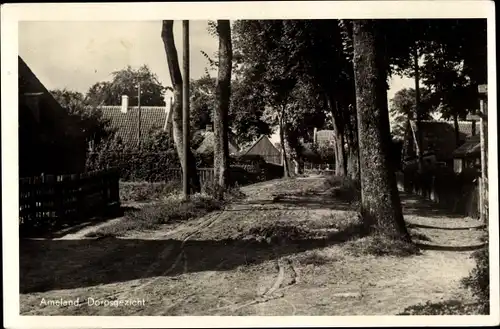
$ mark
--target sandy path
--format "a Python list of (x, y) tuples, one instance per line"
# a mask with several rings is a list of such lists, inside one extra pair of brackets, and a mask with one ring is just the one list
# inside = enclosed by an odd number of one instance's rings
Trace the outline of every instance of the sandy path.
[[(312, 191), (321, 189), (323, 177), (309, 177), (304, 179), (270, 181), (242, 188), (248, 198), (228, 207), (224, 211), (212, 213), (202, 218), (179, 225), (149, 232), (135, 233), (122, 239), (109, 238), (101, 240), (32, 241), (21, 249), (22, 290), (21, 299), (21, 313), (35, 315), (346, 315), (397, 314), (407, 306), (431, 300), (436, 301), (456, 298), (469, 299), (468, 294), (458, 286), (458, 281), (467, 274), (474, 264), (468, 251), (425, 250), (422, 255), (403, 258), (366, 256), (356, 257), (346, 252), (345, 243), (338, 242), (326, 243), (320, 239), (299, 237), (300, 240), (273, 241), (264, 235), (272, 229), (286, 226), (288, 234), (310, 231), (318, 235), (333, 233), (335, 221), (355, 214), (348, 208)], [(405, 217), (409, 223), (449, 227), (474, 227), (478, 222), (443, 214), (426, 216), (427, 207), (419, 207), (410, 196), (402, 195)], [(460, 243), (479, 244), (480, 231), (427, 229), (420, 227), (411, 230), (426, 236), (430, 240), (421, 242), (433, 245), (456, 246)], [(61, 307), (39, 305), (41, 298), (100, 298), (109, 300), (144, 299), (146, 305), (133, 307), (99, 307), (88, 305)], [(284, 194), (293, 199), (293, 203), (272, 201)]]

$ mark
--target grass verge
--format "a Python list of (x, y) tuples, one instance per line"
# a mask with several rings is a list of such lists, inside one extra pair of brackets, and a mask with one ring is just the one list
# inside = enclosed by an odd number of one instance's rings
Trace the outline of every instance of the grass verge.
[(155, 229), (164, 224), (178, 222), (201, 217), (212, 211), (219, 210), (224, 206), (224, 202), (216, 200), (209, 196), (201, 194), (195, 194), (187, 201), (182, 200), (179, 196), (174, 196), (167, 198), (163, 201), (158, 203), (147, 205), (136, 211), (132, 211), (125, 214), (125, 218), (111, 225), (103, 227), (97, 231), (88, 233), (85, 237), (116, 237), (128, 231), (142, 231)]
[(166, 182), (158, 182), (154, 183), (142, 182), (120, 182), (120, 200), (123, 202), (135, 201), (138, 202), (149, 200), (158, 200), (165, 196), (173, 194), (181, 190), (181, 183), (178, 181), (170, 181)]

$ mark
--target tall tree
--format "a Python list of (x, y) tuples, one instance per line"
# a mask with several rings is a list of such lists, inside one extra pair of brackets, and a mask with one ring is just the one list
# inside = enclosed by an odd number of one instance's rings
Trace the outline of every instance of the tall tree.
[(82, 93), (65, 89), (58, 89), (52, 90), (50, 92), (58, 102), (71, 116), (76, 118), (79, 123), (80, 128), (87, 141), (93, 144), (94, 147), (109, 137), (114, 133), (109, 124), (109, 120), (104, 118), (101, 111), (96, 107), (91, 105), (91, 103)]
[[(411, 88), (404, 88), (395, 93), (394, 97), (390, 101), (390, 113), (393, 119), (392, 134), (396, 139), (400, 140), (404, 138), (404, 131), (408, 120), (415, 120), (417, 115), (415, 89)], [(420, 110), (420, 120), (430, 120), (432, 109), (430, 99), (431, 91), (423, 87), (420, 92), (421, 93)]]
[(219, 37), (219, 57), (218, 74), (216, 90), (216, 95), (217, 105), (214, 112), (214, 180), (218, 187), (217, 191), (219, 192), (217, 196), (219, 199), (223, 197), (222, 191), (227, 187), (229, 175), (229, 160), (228, 137), (228, 115), (230, 102), (231, 86), (232, 53), (231, 30), (229, 20), (219, 20), (217, 24), (217, 33)]
[(353, 25), (354, 69), (355, 79), (360, 157), (362, 205), (362, 215), (365, 222), (378, 232), (392, 237), (409, 241), (409, 236), (403, 218), (401, 206), (394, 173), (391, 167), (390, 153), (391, 143), (387, 102), (387, 61), (384, 51), (385, 45), (380, 35), (376, 21), (372, 20), (354, 20)]
[[(179, 159), (183, 159), (184, 154), (183, 133), (183, 105), (182, 101), (183, 97), (183, 90), (182, 75), (180, 69), (177, 51), (175, 46), (173, 34), (173, 20), (164, 20), (162, 23), (162, 28), (161, 35), (167, 59), (170, 74), (174, 91), (173, 118), (172, 116), (173, 126), (173, 138)], [(189, 171), (188, 177), (192, 180), (189, 183), (192, 191), (197, 192), (201, 190), (201, 185), (197, 171), (195, 158), (191, 150), (189, 150), (188, 155), (187, 168), (183, 166), (182, 171)]]
[(136, 106), (138, 103), (138, 84), (141, 84), (141, 105), (146, 106), (165, 106), (163, 94), (166, 89), (159, 81), (157, 76), (150, 69), (146, 64), (135, 70), (129, 65), (124, 69), (113, 72), (111, 81), (107, 81), (99, 82), (90, 87), (86, 95), (87, 100), (94, 105), (119, 105), (121, 101), (121, 96), (125, 95), (129, 96), (129, 106)]

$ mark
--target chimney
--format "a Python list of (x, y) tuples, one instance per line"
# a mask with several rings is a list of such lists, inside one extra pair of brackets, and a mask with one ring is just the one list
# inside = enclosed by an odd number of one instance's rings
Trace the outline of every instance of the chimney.
[(315, 126), (313, 134), (313, 145), (316, 145), (317, 143), (317, 129)]
[(212, 124), (207, 124), (206, 127), (206, 132), (211, 132), (212, 130)]
[(128, 107), (128, 96), (126, 95), (122, 95), (121, 110), (122, 113), (127, 113)]
[(471, 129), (471, 135), (474, 136), (476, 135), (476, 121), (474, 120), (472, 120), (471, 123), (472, 124)]

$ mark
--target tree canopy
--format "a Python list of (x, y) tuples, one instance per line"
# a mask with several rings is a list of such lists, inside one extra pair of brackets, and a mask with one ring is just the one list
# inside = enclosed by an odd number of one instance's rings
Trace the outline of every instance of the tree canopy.
[(90, 103), (94, 105), (119, 105), (121, 102), (121, 96), (125, 95), (129, 96), (129, 106), (136, 106), (138, 103), (138, 86), (140, 83), (141, 93), (141, 105), (148, 106), (165, 106), (163, 94), (166, 89), (171, 89), (163, 86), (159, 81), (157, 76), (151, 71), (147, 65), (143, 65), (137, 69), (128, 66), (124, 69), (112, 73), (112, 80), (98, 82), (91, 86), (87, 92), (86, 96)]

